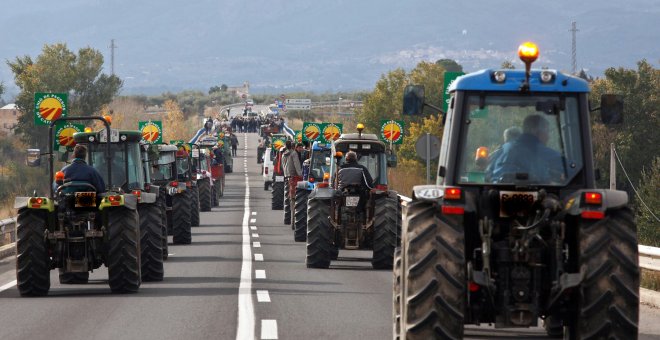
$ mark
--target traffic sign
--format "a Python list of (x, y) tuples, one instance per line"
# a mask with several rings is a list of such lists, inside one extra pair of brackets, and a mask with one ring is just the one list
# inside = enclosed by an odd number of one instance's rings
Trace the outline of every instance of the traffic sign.
[(311, 103), (311, 99), (286, 99), (285, 101), (287, 106), (291, 104), (306, 104), (310, 105)]
[(425, 160), (431, 160), (436, 158), (439, 156), (440, 146), (440, 140), (436, 136), (426, 133), (419, 137), (415, 145), (415, 148), (418, 156)]
[(309, 110), (311, 109), (311, 105), (309, 104), (286, 104), (286, 108), (289, 110)]
[(56, 120), (58, 118), (67, 116), (68, 106), (67, 101), (68, 93), (40, 93), (38, 92), (34, 94), (34, 121), (35, 125), (50, 125), (52, 121)]

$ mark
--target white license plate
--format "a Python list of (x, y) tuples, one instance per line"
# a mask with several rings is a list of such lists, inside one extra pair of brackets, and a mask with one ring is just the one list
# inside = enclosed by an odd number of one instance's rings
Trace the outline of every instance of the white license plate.
[(275, 176), (275, 182), (284, 182), (284, 176)]
[(358, 196), (347, 196), (345, 199), (345, 206), (350, 207), (356, 207), (358, 204), (360, 197)]
[(538, 196), (538, 192), (534, 191), (527, 192), (513, 191), (500, 191), (500, 217), (511, 217), (502, 209), (505, 204), (511, 204), (509, 203), (531, 205), (535, 201), (536, 201)]

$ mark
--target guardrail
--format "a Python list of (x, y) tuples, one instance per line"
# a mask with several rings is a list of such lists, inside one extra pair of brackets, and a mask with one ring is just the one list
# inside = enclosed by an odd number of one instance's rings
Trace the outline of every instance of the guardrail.
[[(656, 247), (652, 247), (643, 245), (638, 245), (639, 257), (639, 267), (647, 270), (660, 272), (660, 248)], [(401, 201), (410, 202), (413, 200), (411, 198), (403, 195), (398, 195)]]
[(0, 220), (0, 233), (2, 237), (0, 240), (0, 246), (3, 246), (12, 243), (16, 241), (16, 218), (7, 218), (9, 219)]

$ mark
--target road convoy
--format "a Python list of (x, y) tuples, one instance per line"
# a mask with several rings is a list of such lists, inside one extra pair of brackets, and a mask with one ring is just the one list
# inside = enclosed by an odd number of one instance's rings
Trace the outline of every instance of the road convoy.
[[(329, 268), (341, 249), (367, 249), (372, 251), (373, 269), (393, 269), (393, 330), (395, 339), (461, 339), (466, 324), (493, 324), (498, 328), (536, 327), (540, 318), (549, 336), (573, 339), (607, 338), (636, 339), (639, 314), (639, 274), (636, 230), (625, 191), (596, 189), (591, 144), (587, 83), (577, 78), (553, 70), (530, 70), (539, 50), (529, 42), (518, 50), (526, 70), (485, 70), (462, 76), (451, 85), (448, 109), (443, 115), (444, 128), (435, 185), (416, 185), (409, 201), (388, 188), (387, 167), (396, 166), (396, 157), (375, 135), (364, 133), (360, 123), (356, 133), (345, 133), (329, 143), (314, 142), (309, 148), (309, 158), (303, 162), (303, 176), (290, 200), (283, 167), (285, 145), (273, 142), (263, 157), (264, 190), (272, 189), (272, 210), (284, 210), (284, 223), (292, 225), (294, 241), (306, 243), (306, 267)], [(221, 204), (226, 174), (231, 172), (231, 153), (221, 160), (215, 149), (228, 150), (224, 135), (206, 124), (188, 145), (150, 145), (141, 143), (141, 132), (110, 129), (110, 119), (98, 117), (64, 117), (57, 120), (100, 120), (105, 126), (101, 131), (75, 133), (75, 143), (87, 146), (87, 163), (100, 173), (107, 186), (99, 189), (86, 182), (66, 181), (63, 172), (53, 172), (52, 125), (49, 155), (51, 191), (48, 196), (17, 197), (17, 287), (22, 296), (47, 295), (50, 285), (50, 270), (58, 267), (61, 283), (85, 283), (92, 270), (108, 266), (110, 287), (113, 293), (136, 293), (142, 281), (164, 280), (163, 261), (167, 259), (167, 234), (173, 235), (173, 244), (191, 244), (193, 226), (199, 225), (199, 214)], [(423, 88), (411, 84), (404, 91), (404, 114), (420, 114), (425, 106)], [(620, 117), (621, 101), (606, 95), (601, 100), (602, 123), (615, 123)], [(275, 125), (264, 126), (261, 132), (273, 140), (286, 138)], [(41, 150), (29, 149), (28, 163), (39, 166)]]

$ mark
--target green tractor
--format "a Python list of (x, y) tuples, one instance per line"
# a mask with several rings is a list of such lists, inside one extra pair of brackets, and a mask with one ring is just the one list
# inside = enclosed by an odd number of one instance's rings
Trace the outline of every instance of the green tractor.
[[(49, 132), (49, 183), (58, 183), (51, 187), (49, 196), (16, 197), (15, 206), (18, 210), (16, 249), (17, 287), (22, 296), (46, 296), (50, 288), (50, 269), (61, 268), (60, 280), (64, 283), (87, 281), (88, 273), (104, 265), (108, 267), (109, 285), (113, 293), (128, 293), (137, 292), (141, 284), (140, 221), (138, 213), (138, 197), (132, 189), (139, 190), (139, 178), (142, 173), (139, 169), (140, 156), (138, 150), (119, 143), (134, 138), (132, 133), (112, 133), (108, 122), (102, 117), (71, 117), (57, 119), (51, 124)], [(106, 188), (96, 188), (86, 182), (64, 182), (64, 173), (54, 174), (53, 129), (57, 121), (100, 120), (106, 128), (98, 133), (79, 133), (73, 136), (77, 141), (88, 145), (88, 160), (98, 170), (103, 170)], [(113, 172), (113, 152), (119, 151), (124, 157), (123, 169), (132, 169), (136, 182), (129, 182), (125, 175), (122, 182)], [(31, 148), (28, 152), (28, 164), (32, 166), (41, 165), (40, 150)], [(144, 194), (145, 200), (156, 199), (154, 194)], [(112, 136), (111, 143), (107, 143), (108, 136)], [(104, 138), (106, 142), (96, 143)], [(136, 142), (141, 140), (138, 134)]]

